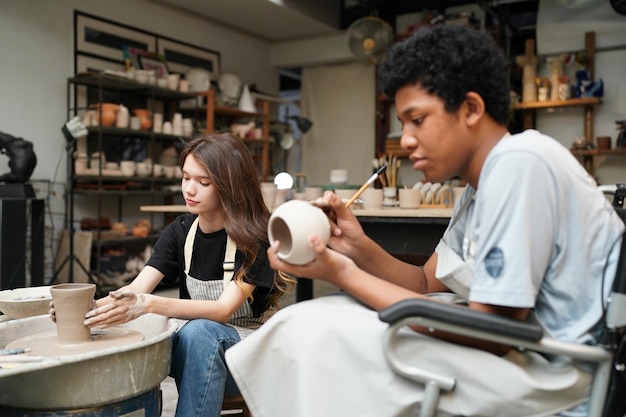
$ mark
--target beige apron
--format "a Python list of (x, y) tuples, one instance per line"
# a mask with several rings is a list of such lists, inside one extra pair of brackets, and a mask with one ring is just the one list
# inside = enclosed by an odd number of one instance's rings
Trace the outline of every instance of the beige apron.
[[(186, 237), (184, 248), (184, 268), (187, 288), (191, 298), (195, 300), (218, 300), (222, 293), (231, 281), (234, 274), (236, 245), (229, 235), (227, 239), (226, 251), (223, 265), (224, 269), (223, 280), (212, 280), (206, 281), (194, 278), (189, 273), (191, 262), (193, 255), (193, 248), (199, 221), (199, 216), (192, 224), (190, 229)], [(249, 335), (262, 323), (261, 318), (254, 318), (252, 310), (247, 300), (237, 309), (229, 319), (227, 323), (235, 328), (242, 339)]]
[[(383, 349), (383, 337), (388, 325), (379, 320), (376, 311), (367, 308), (347, 295), (335, 295), (298, 303), (283, 309), (243, 343), (238, 344), (226, 352), (227, 363), (253, 415), (279, 417), (309, 417), (355, 415), (386, 417), (414, 416), (423, 396), (424, 387), (398, 375), (388, 365)], [(591, 376), (572, 366), (556, 366), (537, 353), (512, 351), (503, 358), (480, 350), (450, 343), (419, 334), (407, 328), (399, 333), (395, 355), (404, 363), (457, 379), (455, 391), (441, 394), (437, 417), (456, 415), (500, 417), (531, 416), (551, 416), (586, 402)], [(469, 261), (465, 262), (441, 239), (437, 276), (456, 293), (430, 295), (451, 302), (467, 301), (472, 279), (472, 245), (470, 241), (464, 242), (463, 251)], [(278, 386), (267, 383), (267, 374), (283, 382)], [(276, 389), (280, 390), (282, 400), (276, 400)], [(471, 197), (460, 211), (467, 209)]]
[[(474, 257), (474, 244), (470, 241), (471, 237), (471, 233), (465, 233), (463, 244), (463, 257), (459, 256), (445, 241), (445, 237), (441, 239), (436, 249), (438, 255), (438, 259), (436, 267), (436, 277), (457, 295), (467, 301), (469, 297), (469, 292), (473, 279)], [(450, 231), (454, 226), (460, 217), (469, 207), (474, 198), (473, 195), (466, 199), (449, 227)]]

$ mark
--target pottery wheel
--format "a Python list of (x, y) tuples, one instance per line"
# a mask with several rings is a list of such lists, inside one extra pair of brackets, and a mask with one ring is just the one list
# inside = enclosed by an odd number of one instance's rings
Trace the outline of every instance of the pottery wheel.
[(31, 348), (29, 355), (51, 357), (58, 356), (79, 354), (91, 352), (107, 348), (121, 346), (137, 342), (143, 340), (144, 336), (141, 332), (135, 330), (122, 328), (110, 328), (106, 329), (96, 329), (91, 331), (91, 340), (87, 342), (72, 344), (59, 344), (57, 340), (57, 330), (46, 332), (23, 337), (7, 344), (6, 349), (19, 348)]

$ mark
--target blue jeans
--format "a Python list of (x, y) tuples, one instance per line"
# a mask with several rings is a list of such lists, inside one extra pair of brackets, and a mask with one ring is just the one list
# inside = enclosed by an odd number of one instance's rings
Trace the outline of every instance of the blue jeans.
[(221, 407), (224, 395), (238, 395), (239, 391), (227, 368), (224, 356), (226, 350), (241, 340), (235, 328), (212, 321), (203, 319), (196, 319), (188, 322), (175, 334), (173, 341), (171, 370), (170, 374), (175, 380), (179, 396), (176, 411), (176, 417), (189, 417), (193, 416), (212, 417), (219, 417), (221, 413)]

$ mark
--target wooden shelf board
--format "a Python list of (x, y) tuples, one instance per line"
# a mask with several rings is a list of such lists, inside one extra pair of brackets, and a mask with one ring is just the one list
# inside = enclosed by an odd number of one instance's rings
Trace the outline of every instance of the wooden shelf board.
[(548, 101), (536, 102), (518, 103), (513, 107), (517, 110), (538, 109), (549, 108), (564, 107), (581, 106), (601, 104), (602, 100), (601, 98), (592, 97), (583, 98), (571, 99), (559, 101)]
[(580, 156), (589, 156), (612, 155), (626, 155), (626, 148), (622, 148), (618, 149), (600, 149), (582, 150), (578, 150), (572, 149), (571, 151), (573, 155)]
[(159, 99), (172, 99), (179, 100), (189, 98), (195, 98), (198, 94), (187, 92), (182, 92), (159, 87), (152, 85), (140, 83), (136, 81), (113, 75), (101, 73), (85, 72), (87, 73), (80, 73), (75, 76), (68, 79), (69, 82), (74, 84), (95, 87), (100, 87), (113, 90), (122, 91), (130, 91), (147, 97), (154, 96)]
[(400, 158), (406, 158), (410, 155), (410, 151), (403, 149), (400, 145), (400, 139), (393, 140), (387, 139), (385, 142), (385, 151), (386, 155), (391, 154)]
[(157, 133), (151, 131), (143, 130), (137, 130), (126, 128), (120, 128), (104, 126), (91, 126), (87, 128), (90, 134), (100, 134), (108, 136), (126, 136), (149, 137), (153, 137), (159, 140), (175, 140), (185, 136), (167, 134)]

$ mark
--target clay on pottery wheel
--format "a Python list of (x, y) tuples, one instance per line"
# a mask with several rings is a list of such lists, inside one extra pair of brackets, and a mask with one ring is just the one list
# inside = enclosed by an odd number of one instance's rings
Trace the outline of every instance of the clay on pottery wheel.
[(51, 286), (50, 291), (54, 304), (57, 330), (49, 332), (27, 336), (16, 340), (8, 344), (6, 348), (30, 348), (30, 355), (47, 356), (57, 356), (81, 353), (132, 343), (142, 340), (143, 336), (140, 332), (128, 329), (114, 328), (92, 331), (83, 324), (87, 312), (91, 310), (95, 288), (95, 284), (70, 283)]
[(52, 286), (50, 289), (54, 305), (56, 318), (58, 343), (64, 344), (81, 343), (90, 341), (90, 329), (83, 324), (87, 312), (91, 310), (92, 302), (96, 289), (94, 284), (78, 283), (69, 283)]
[(137, 342), (143, 339), (143, 334), (136, 330), (112, 327), (105, 329), (94, 329), (86, 342), (72, 344), (62, 343), (58, 342), (56, 331), (41, 333), (24, 337), (7, 344), (6, 348), (10, 349), (17, 348), (31, 348), (29, 355), (51, 357), (57, 356), (72, 355), (90, 352), (113, 347), (121, 346)]

